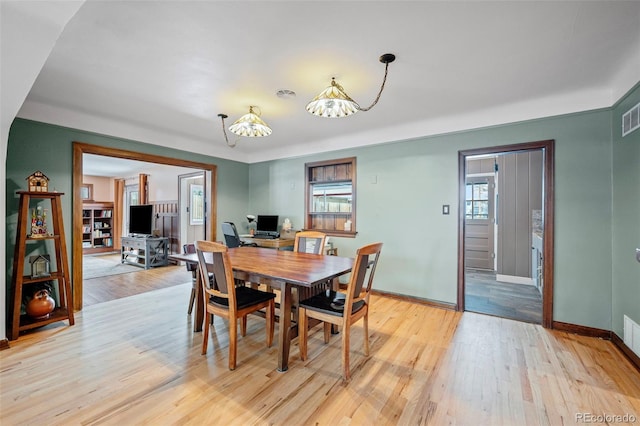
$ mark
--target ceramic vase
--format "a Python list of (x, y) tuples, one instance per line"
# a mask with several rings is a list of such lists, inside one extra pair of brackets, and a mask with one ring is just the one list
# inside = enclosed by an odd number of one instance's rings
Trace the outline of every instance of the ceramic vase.
[(55, 306), (55, 302), (46, 289), (43, 289), (36, 292), (31, 300), (27, 303), (26, 308), (26, 313), (31, 317), (35, 319), (45, 319), (49, 317), (50, 313), (54, 310)]

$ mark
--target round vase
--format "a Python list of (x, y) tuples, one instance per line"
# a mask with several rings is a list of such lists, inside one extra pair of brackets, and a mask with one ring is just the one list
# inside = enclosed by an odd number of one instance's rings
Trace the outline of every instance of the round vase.
[(26, 313), (34, 319), (44, 319), (48, 318), (50, 313), (54, 310), (55, 306), (55, 302), (46, 289), (43, 289), (36, 292), (31, 300), (27, 303), (26, 308)]

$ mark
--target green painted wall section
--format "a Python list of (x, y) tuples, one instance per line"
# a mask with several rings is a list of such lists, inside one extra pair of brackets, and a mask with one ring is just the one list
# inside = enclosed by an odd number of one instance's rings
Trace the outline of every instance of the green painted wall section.
[(612, 114), (613, 190), (612, 251), (612, 267), (613, 271), (612, 280), (612, 319), (613, 325), (612, 329), (619, 337), (623, 337), (623, 319), (625, 314), (640, 325), (640, 264), (635, 259), (635, 249), (640, 247), (640, 128), (622, 138), (621, 118), (624, 113), (640, 102), (640, 84), (624, 98), (615, 107)]
[[(299, 158), (252, 164), (249, 171), (250, 202), (248, 207), (252, 213), (275, 214), (290, 218), (296, 230), (304, 226), (304, 166), (305, 162), (357, 156), (357, 238), (332, 238), (341, 255), (353, 256), (358, 247), (374, 241), (382, 241), (384, 245), (374, 287), (380, 290), (455, 304), (457, 296), (457, 266), (458, 150), (552, 139), (556, 140), (556, 211), (554, 320), (609, 330), (611, 326), (611, 189), (612, 181), (611, 158), (611, 114), (609, 110), (601, 110), (420, 139), (338, 151)], [(442, 204), (451, 205), (451, 214), (447, 216), (441, 214)]]
[[(640, 97), (637, 89), (615, 108), (536, 120), (477, 130), (248, 165), (198, 154), (41, 123), (17, 119), (12, 126), (7, 154), (7, 266), (12, 264), (17, 204), (16, 190), (25, 188), (25, 177), (38, 168), (50, 177), (52, 188), (70, 195), (72, 172), (72, 142), (77, 141), (215, 164), (218, 168), (218, 222), (229, 220), (236, 222), (241, 233), (246, 231), (246, 214), (276, 214), (290, 218), (297, 230), (303, 226), (304, 204), (304, 166), (305, 162), (357, 156), (357, 238), (332, 238), (341, 255), (352, 256), (358, 247), (373, 241), (385, 243), (375, 285), (380, 290), (455, 304), (457, 293), (457, 184), (458, 150), (550, 139), (556, 140), (556, 211), (554, 320), (615, 331), (621, 336), (622, 312), (640, 321), (638, 265), (629, 262), (629, 247), (639, 245), (638, 216), (640, 201), (638, 167), (638, 134), (620, 140), (618, 114)], [(65, 196), (63, 209), (69, 242), (71, 240), (71, 196)], [(443, 203), (451, 205), (451, 215), (440, 214)]]
[[(13, 261), (18, 204), (19, 198), (15, 191), (26, 189), (26, 177), (36, 170), (40, 170), (50, 178), (50, 189), (65, 193), (62, 199), (64, 221), (68, 250), (71, 251), (72, 225), (71, 215), (72, 207), (72, 142), (76, 141), (97, 145), (211, 164), (217, 165), (217, 214), (218, 220), (217, 235), (221, 237), (220, 223), (225, 220), (241, 221), (246, 215), (249, 196), (248, 184), (249, 168), (247, 164), (194, 153), (147, 144), (28, 120), (16, 119), (11, 127), (7, 151), (6, 176), (6, 204), (7, 210), (6, 231), (7, 283), (11, 282), (10, 268)], [(8, 283), (7, 292), (11, 288)], [(68, 260), (72, 262), (71, 255)]]

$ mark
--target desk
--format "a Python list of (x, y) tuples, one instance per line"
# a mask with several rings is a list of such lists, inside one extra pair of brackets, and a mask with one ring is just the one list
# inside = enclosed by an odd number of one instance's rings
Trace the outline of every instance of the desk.
[(247, 237), (241, 237), (241, 240), (246, 243), (256, 243), (259, 247), (268, 248), (274, 248), (279, 250), (283, 248), (293, 247), (295, 239), (291, 238), (286, 238), (266, 239)]
[[(253, 247), (239, 247), (228, 250), (235, 277), (253, 283), (267, 284), (280, 289), (281, 295), (278, 337), (278, 371), (284, 371), (288, 370), (288, 363), (291, 339), (297, 335), (297, 324), (292, 324), (291, 320), (292, 302), (292, 287), (310, 287), (338, 277), (351, 271), (354, 259), (335, 256), (326, 256), (288, 251), (275, 250)], [(201, 331), (204, 318), (204, 307), (202, 286), (199, 280), (196, 304), (196, 317), (194, 323), (194, 331)], [(197, 263), (197, 254), (173, 254), (168, 257), (173, 260)]]

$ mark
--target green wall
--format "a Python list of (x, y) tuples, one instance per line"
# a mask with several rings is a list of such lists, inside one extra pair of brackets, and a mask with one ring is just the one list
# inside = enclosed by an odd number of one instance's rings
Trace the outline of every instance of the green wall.
[(614, 107), (612, 118), (613, 185), (612, 256), (612, 295), (613, 301), (612, 306), (613, 330), (618, 336), (623, 337), (623, 316), (626, 315), (640, 325), (640, 264), (635, 259), (635, 249), (640, 247), (640, 130), (635, 131), (622, 138), (621, 131), (621, 115), (640, 102), (640, 84)]
[[(304, 226), (304, 162), (357, 156), (357, 238), (332, 238), (341, 255), (352, 256), (358, 247), (374, 241), (383, 241), (384, 245), (374, 287), (380, 290), (455, 304), (457, 295), (457, 266), (458, 150), (552, 139), (556, 140), (556, 211), (554, 320), (610, 330), (611, 326), (611, 189), (612, 181), (611, 158), (611, 110), (602, 110), (543, 119), (471, 131), (321, 154), (298, 158), (257, 163), (250, 166), (250, 212), (277, 215), (291, 219), (295, 229)], [(450, 204), (452, 214), (445, 216), (440, 213), (442, 204)]]
[[(63, 206), (63, 213), (68, 250), (71, 251), (72, 225), (71, 215), (72, 207), (72, 142), (76, 141), (97, 145), (217, 165), (217, 206), (218, 228), (217, 235), (221, 235), (220, 224), (224, 220), (240, 221), (245, 219), (249, 197), (248, 184), (249, 166), (244, 163), (226, 160), (210, 156), (157, 146), (38, 122), (20, 119), (15, 119), (10, 130), (7, 152), (6, 173), (6, 233), (7, 283), (11, 283), (11, 272), (9, 266), (12, 265), (17, 221), (18, 198), (16, 191), (26, 189), (26, 177), (36, 170), (40, 170), (50, 178), (50, 189), (65, 193), (62, 198)], [(69, 261), (73, 262), (69, 254)], [(10, 284), (7, 289), (9, 295)]]
[[(332, 238), (341, 255), (352, 256), (357, 248), (374, 240), (385, 243), (375, 285), (380, 290), (455, 304), (457, 293), (457, 183), (459, 150), (551, 139), (556, 141), (555, 189), (556, 207), (554, 320), (614, 331), (621, 336), (622, 312), (640, 321), (638, 265), (629, 262), (629, 247), (639, 244), (637, 221), (640, 201), (638, 167), (638, 132), (620, 141), (618, 115), (640, 97), (637, 90), (615, 108), (536, 120), (457, 133), (248, 165), (197, 154), (30, 121), (17, 119), (12, 126), (7, 155), (7, 266), (12, 264), (17, 205), (16, 190), (25, 188), (25, 177), (38, 168), (50, 177), (52, 187), (67, 194), (71, 192), (72, 140), (215, 164), (218, 168), (218, 221), (233, 220), (244, 233), (246, 213), (275, 214), (290, 218), (297, 230), (303, 226), (304, 200), (304, 162), (357, 156), (357, 238)], [(71, 197), (64, 197), (64, 216), (70, 242)], [(451, 205), (451, 215), (440, 214), (443, 203)]]

